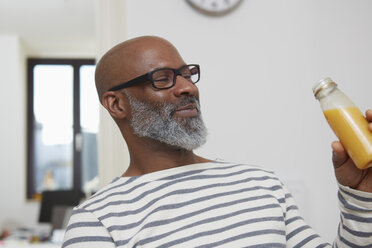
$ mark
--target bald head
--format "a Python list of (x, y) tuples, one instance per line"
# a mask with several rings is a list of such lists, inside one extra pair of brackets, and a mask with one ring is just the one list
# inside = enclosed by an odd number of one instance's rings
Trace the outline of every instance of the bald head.
[(99, 98), (101, 100), (104, 93), (114, 86), (127, 81), (159, 67), (168, 66), (167, 61), (170, 57), (174, 57), (179, 60), (183, 61), (176, 48), (168, 41), (159, 37), (151, 36), (143, 36), (122, 42), (111, 49), (103, 56), (97, 65), (95, 76), (96, 85)]

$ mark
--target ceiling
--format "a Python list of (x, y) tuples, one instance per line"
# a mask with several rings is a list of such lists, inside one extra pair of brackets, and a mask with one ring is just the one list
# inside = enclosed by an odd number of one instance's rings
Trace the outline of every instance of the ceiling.
[(0, 35), (16, 35), (20, 37), (23, 42), (26, 52), (30, 54), (46, 54), (71, 53), (89, 54), (91, 50), (94, 50), (95, 42), (95, 9), (96, 1), (92, 0), (0, 0)]

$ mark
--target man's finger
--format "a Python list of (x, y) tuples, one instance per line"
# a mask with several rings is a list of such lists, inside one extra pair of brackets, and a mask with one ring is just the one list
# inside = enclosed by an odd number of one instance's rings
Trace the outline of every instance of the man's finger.
[(370, 109), (369, 108), (366, 112), (366, 119), (370, 122), (372, 122), (372, 110)]
[(369, 129), (372, 133), (372, 109), (371, 111), (370, 109), (366, 111), (366, 117), (367, 121), (368, 121), (370, 122), (368, 126)]
[(346, 151), (340, 141), (334, 141), (332, 144), (333, 153), (332, 160), (335, 168), (339, 168), (341, 166), (346, 162), (348, 158), (348, 153), (347, 155)]

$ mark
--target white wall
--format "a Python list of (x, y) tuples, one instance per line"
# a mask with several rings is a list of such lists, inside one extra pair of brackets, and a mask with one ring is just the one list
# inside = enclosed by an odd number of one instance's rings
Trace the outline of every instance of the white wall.
[(292, 191), (307, 222), (327, 240), (331, 242), (336, 234), (339, 214), (336, 195), (337, 188), (332, 169), (330, 144), (335, 138), (322, 115), (319, 105), (313, 97), (311, 89), (314, 83), (326, 75), (332, 77), (339, 85), (362, 109), (371, 108), (372, 76), (371, 72), (372, 60), (372, 1), (366, 0), (245, 0), (239, 9), (227, 16), (215, 18), (207, 17), (195, 12), (185, 1), (163, 0), (130, 0), (126, 2), (127, 38), (151, 34), (165, 37), (176, 45), (187, 62), (201, 64), (202, 79), (198, 84), (201, 94), (202, 111), (210, 133), (208, 143), (197, 152), (207, 157), (260, 165), (267, 167), (275, 171)]
[(12, 228), (24, 225), (29, 225), (37, 221), (38, 204), (31, 202), (26, 202), (26, 99), (25, 60), (20, 39), (14, 35), (7, 36), (0, 36), (0, 54), (2, 54), (0, 61), (0, 73), (1, 77), (0, 90), (1, 94), (0, 101), (0, 114), (1, 118), (0, 129), (0, 135), (1, 139), (0, 146), (0, 163), (1, 167), (0, 180), (0, 228), (5, 227)]
[(95, 30), (95, 0), (55, 0), (51, 1), (45, 0), (35, 0), (31, 1), (25, 0), (0, 0), (0, 34), (15, 34), (22, 38), (23, 45), (28, 54), (39, 57), (45, 56), (75, 57), (78, 55), (92, 56), (89, 50), (95, 51), (95, 44), (94, 40)]

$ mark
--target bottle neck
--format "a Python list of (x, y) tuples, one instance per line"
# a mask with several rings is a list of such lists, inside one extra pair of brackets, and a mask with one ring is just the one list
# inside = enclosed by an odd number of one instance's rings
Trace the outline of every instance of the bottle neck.
[(332, 93), (336, 88), (337, 90), (337, 84), (334, 82), (329, 82), (322, 86), (319, 89), (318, 88), (314, 94), (315, 98), (319, 100), (327, 96)]

